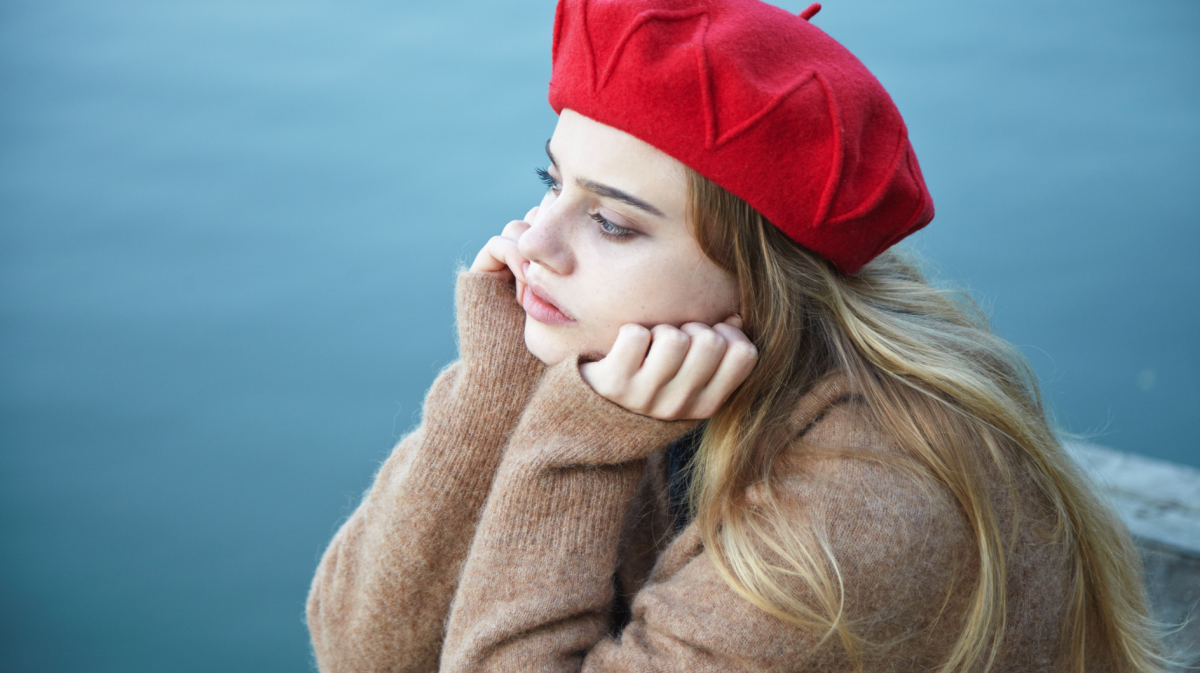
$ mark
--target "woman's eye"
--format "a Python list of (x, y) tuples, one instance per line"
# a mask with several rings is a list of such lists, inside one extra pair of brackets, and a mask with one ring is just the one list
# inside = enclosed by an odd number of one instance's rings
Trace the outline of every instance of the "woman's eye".
[(556, 194), (560, 191), (561, 186), (555, 178), (544, 168), (537, 168), (535, 171), (539, 178), (547, 188)]
[(597, 212), (590, 215), (598, 224), (601, 231), (604, 235), (611, 238), (622, 239), (628, 238), (634, 235), (634, 231), (612, 223)]

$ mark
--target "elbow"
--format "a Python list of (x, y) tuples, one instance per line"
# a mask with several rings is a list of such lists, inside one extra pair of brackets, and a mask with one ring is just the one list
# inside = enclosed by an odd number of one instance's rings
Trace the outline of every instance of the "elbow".
[(344, 643), (346, 639), (339, 637), (337, 606), (338, 602), (339, 574), (343, 534), (340, 530), (326, 550), (317, 568), (306, 600), (305, 617), (317, 669), (325, 673), (341, 669), (333, 664), (339, 658), (336, 649), (339, 642)]
[(322, 572), (324, 563), (313, 581), (306, 601), (305, 616), (313, 654), (317, 669), (323, 672), (327, 672), (334, 669), (329, 667), (329, 642), (327, 638), (328, 630), (324, 620), (325, 616), (322, 611)]

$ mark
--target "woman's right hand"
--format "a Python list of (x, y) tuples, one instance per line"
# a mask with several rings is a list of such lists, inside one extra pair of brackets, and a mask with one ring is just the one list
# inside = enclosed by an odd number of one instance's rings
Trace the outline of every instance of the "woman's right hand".
[(598, 361), (583, 363), (580, 367), (581, 377), (601, 396), (634, 413), (666, 421), (689, 419), (696, 420), (711, 418), (749, 375), (757, 363), (757, 349), (742, 331), (742, 319), (736, 314), (713, 326), (692, 322), (677, 328), (670, 325), (657, 325), (652, 330), (637, 324), (623, 325), (610, 352)]
[(528, 261), (518, 251), (517, 243), (520, 236), (531, 227), (530, 223), (537, 214), (538, 207), (534, 207), (528, 212), (523, 220), (515, 220), (508, 223), (500, 235), (492, 237), (478, 254), (469, 270), (498, 275), (506, 280), (515, 280), (516, 298), (518, 303), (522, 303), (525, 286), (524, 267)]

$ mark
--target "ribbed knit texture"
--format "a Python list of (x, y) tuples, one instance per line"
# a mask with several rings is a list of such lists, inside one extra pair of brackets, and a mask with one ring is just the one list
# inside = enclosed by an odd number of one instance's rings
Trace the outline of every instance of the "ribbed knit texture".
[[(458, 289), (461, 360), (442, 373), (428, 395), (423, 424), (396, 447), (360, 507), (339, 531), (322, 559), (309, 597), (308, 618), (318, 665), (325, 673), (380, 671), (821, 671), (852, 671), (837, 640), (786, 624), (743, 599), (722, 579), (691, 524), (673, 539), (663, 448), (696, 425), (690, 422), (667, 423), (632, 414), (592, 392), (571, 360), (545, 370), (523, 348), (522, 314), (508, 285), (483, 274), (463, 274)], [(830, 541), (844, 580), (847, 615), (858, 634), (879, 645), (864, 658), (868, 673), (928, 671), (946, 655), (960, 632), (978, 564), (964, 514), (947, 491), (881, 462), (840, 456), (837, 449), (895, 453), (888, 439), (868, 425), (844, 381), (834, 376), (805, 396), (789, 423), (805, 431), (782, 464), (783, 505), (793, 511), (796, 525), (819, 527)], [(1067, 560), (1063, 550), (1044, 542), (1045, 506), (1030, 495), (1027, 502), (998, 501), (1004, 531), (1016, 512), (1022, 514), (1009, 564), (1008, 629), (996, 673), (1060, 671)], [(617, 634), (612, 620), (631, 601), (631, 621)], [(797, 583), (792, 589), (803, 599), (808, 590)]]

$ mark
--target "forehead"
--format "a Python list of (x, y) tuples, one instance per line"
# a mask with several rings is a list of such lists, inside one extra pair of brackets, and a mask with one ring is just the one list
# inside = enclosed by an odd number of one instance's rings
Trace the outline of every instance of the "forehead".
[(685, 168), (682, 163), (634, 136), (566, 109), (562, 113), (548, 146), (559, 169), (567, 180), (587, 180), (624, 191), (652, 204), (669, 217), (683, 218), (686, 209), (687, 187)]

